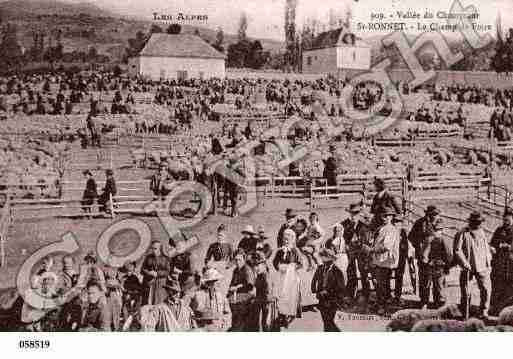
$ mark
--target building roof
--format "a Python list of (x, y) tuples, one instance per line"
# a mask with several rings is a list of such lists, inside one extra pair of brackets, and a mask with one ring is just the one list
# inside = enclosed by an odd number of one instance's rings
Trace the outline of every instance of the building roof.
[(156, 57), (173, 57), (196, 58), (225, 59), (225, 55), (214, 48), (200, 37), (195, 35), (185, 34), (154, 33), (147, 42), (144, 48), (140, 51), (139, 56)]
[[(365, 47), (369, 47), (369, 45), (353, 34), (349, 32), (343, 27), (336, 29), (332, 30), (321, 33), (314, 38), (310, 47), (306, 50), (313, 50), (317, 49), (330, 48), (340, 46), (350, 46)], [(351, 42), (353, 37), (355, 43), (351, 43)]]

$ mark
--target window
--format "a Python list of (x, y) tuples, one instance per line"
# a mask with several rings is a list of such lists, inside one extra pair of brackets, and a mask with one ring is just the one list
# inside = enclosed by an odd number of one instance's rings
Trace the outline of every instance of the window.
[(310, 66), (312, 65), (312, 59), (309, 55), (307, 58), (307, 65)]
[(187, 71), (177, 71), (177, 79), (180, 80), (186, 80), (187, 78)]

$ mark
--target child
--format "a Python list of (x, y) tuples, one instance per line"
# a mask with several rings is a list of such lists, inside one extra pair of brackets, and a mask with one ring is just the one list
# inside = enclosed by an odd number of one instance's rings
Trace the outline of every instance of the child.
[(256, 272), (255, 284), (256, 294), (254, 303), (255, 309), (254, 313), (255, 315), (255, 331), (259, 330), (261, 325), (261, 330), (265, 332), (270, 330), (270, 324), (273, 320), (270, 316), (270, 308), (273, 304), (271, 302), (271, 283), (269, 275), (269, 271), (267, 265), (267, 260), (264, 254), (258, 251), (255, 257), (255, 274)]
[(139, 274), (135, 272), (136, 266), (136, 262), (129, 262), (125, 264), (125, 269), (126, 273), (122, 279), (123, 291), (123, 318), (127, 321), (128, 316), (132, 314), (137, 311), (141, 304), (142, 296), (142, 279)]

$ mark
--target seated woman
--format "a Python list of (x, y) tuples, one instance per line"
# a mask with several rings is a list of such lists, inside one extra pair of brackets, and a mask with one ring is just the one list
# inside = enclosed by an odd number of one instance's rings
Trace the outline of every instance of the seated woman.
[(277, 311), (278, 313), (276, 323), (273, 324), (273, 329), (279, 331), (281, 327), (287, 328), (294, 318), (301, 318), (301, 296), (300, 289), (301, 287), (300, 278), (297, 272), (302, 266), (300, 259), (300, 253), (296, 246), (296, 235), (294, 231), (290, 229), (286, 229), (283, 234), (283, 246), (279, 248), (273, 260), (273, 265), (278, 273), (275, 284), (273, 286), (273, 297), (277, 298)]

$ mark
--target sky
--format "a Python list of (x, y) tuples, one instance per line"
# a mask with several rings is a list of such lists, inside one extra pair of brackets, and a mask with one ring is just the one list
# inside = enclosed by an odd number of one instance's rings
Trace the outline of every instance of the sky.
[[(252, 37), (267, 38), (283, 40), (284, 36), (283, 24), (285, 0), (137, 0), (88, 0), (92, 3), (124, 15), (136, 16), (148, 19), (153, 19), (153, 12), (172, 15), (180, 12), (193, 15), (208, 15), (208, 23), (195, 22), (191, 25), (206, 26), (214, 29), (220, 26), (228, 33), (236, 33), (241, 12), (245, 11), (249, 17), (248, 35)], [(434, 12), (441, 11), (449, 11), (454, 0), (298, 0), (297, 21), (300, 27), (307, 15), (327, 19), (327, 13), (331, 9), (344, 14), (348, 6), (352, 8), (353, 14), (353, 31), (362, 36), (385, 35), (386, 31), (373, 33), (357, 31), (356, 24), (360, 22), (367, 23), (371, 21), (371, 13), (383, 12), (387, 14), (410, 10), (424, 13), (427, 9)], [(492, 36), (496, 34), (495, 25), (498, 12), (501, 13), (503, 28), (513, 27), (513, 0), (459, 0), (464, 8), (471, 5), (475, 6), (480, 16), (479, 22), (486, 25), (493, 25)], [(85, 0), (66, 0), (73, 2), (82, 2)], [(407, 23), (416, 24), (417, 20), (413, 20)], [(442, 23), (446, 20), (435, 20)]]

